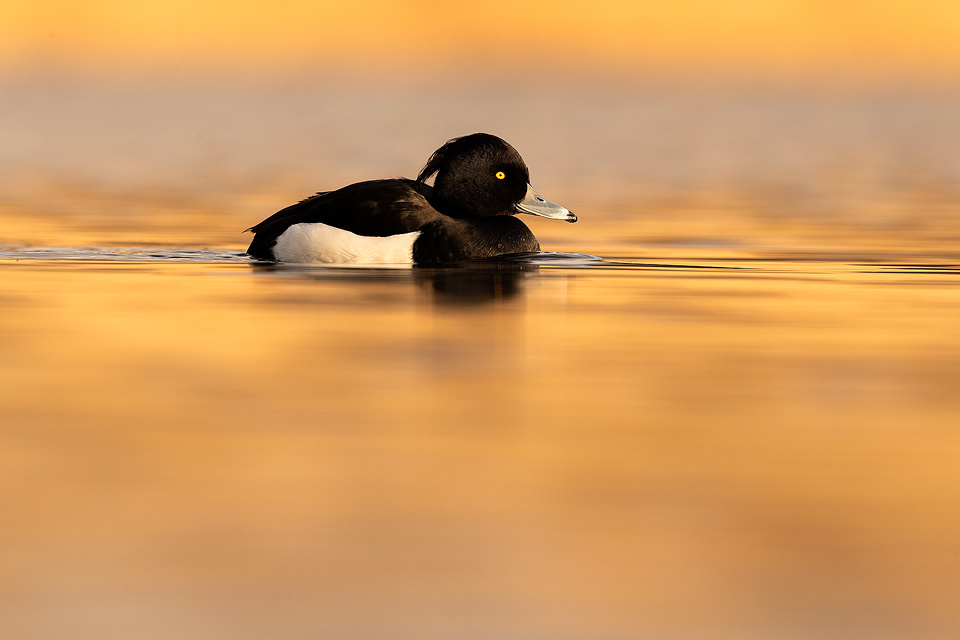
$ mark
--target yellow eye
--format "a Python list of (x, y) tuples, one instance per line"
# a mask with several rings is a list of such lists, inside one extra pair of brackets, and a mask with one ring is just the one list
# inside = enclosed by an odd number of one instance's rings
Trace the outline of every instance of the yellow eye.
[(502, 171), (498, 171), (495, 175), (497, 179), (505, 179), (506, 176), (504, 172)]

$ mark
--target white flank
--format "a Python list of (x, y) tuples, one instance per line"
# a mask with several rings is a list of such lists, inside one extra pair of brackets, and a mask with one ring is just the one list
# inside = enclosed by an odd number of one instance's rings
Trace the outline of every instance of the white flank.
[(331, 226), (318, 223), (300, 223), (292, 225), (278, 237), (273, 250), (276, 259), (282, 262), (297, 263), (412, 263), (412, 252), (413, 244), (419, 235), (419, 231), (383, 237), (362, 236)]

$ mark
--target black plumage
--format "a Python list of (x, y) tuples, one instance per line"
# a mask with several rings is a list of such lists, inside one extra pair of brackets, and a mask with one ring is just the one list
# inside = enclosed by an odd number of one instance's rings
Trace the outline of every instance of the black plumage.
[[(403, 179), (374, 180), (352, 184), (334, 191), (319, 193), (280, 211), (247, 230), (256, 234), (246, 253), (258, 260), (283, 260), (273, 252), (277, 239), (293, 225), (303, 223), (318, 223), (335, 227), (362, 236), (382, 237), (420, 231), (411, 251), (415, 263), (433, 263), (457, 260), (487, 258), (505, 254), (539, 251), (539, 243), (526, 225), (514, 217), (522, 201), (531, 200), (532, 205), (523, 208), (528, 212), (574, 221), (576, 217), (565, 209), (546, 201), (529, 186), (529, 172), (518, 152), (500, 138), (487, 134), (474, 134), (449, 141), (432, 155), (415, 180)], [(548, 205), (560, 212), (539, 213), (529, 209)], [(426, 185), (426, 180), (435, 175), (434, 186)], [(539, 202), (533, 202), (531, 192)]]

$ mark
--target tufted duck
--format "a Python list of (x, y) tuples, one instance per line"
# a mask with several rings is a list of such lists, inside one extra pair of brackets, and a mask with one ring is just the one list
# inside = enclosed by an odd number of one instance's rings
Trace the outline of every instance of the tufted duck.
[[(577, 215), (539, 195), (529, 183), (529, 171), (518, 152), (505, 141), (493, 135), (478, 133), (450, 140), (432, 155), (415, 180), (389, 179), (360, 182), (329, 192), (322, 192), (278, 212), (248, 230), (256, 234), (246, 253), (257, 260), (302, 263), (404, 263), (433, 264), (459, 260), (488, 258), (507, 254), (540, 251), (539, 244), (530, 229), (513, 215), (520, 212), (576, 223)], [(432, 188), (424, 181), (436, 174)]]

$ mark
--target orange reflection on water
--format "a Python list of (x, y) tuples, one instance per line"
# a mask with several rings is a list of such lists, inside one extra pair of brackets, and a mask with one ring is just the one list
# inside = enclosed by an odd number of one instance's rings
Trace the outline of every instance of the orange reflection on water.
[(462, 305), (410, 270), (258, 269), (239, 263), (21, 261), (0, 262), (2, 360), (0, 380), (3, 536), (0, 611), (14, 636), (121, 638), (148, 626), (161, 635), (249, 638), (277, 635), (455, 637), (483, 634), (543, 637), (770, 637), (790, 628), (798, 637), (945, 637), (960, 628), (953, 597), (960, 584), (956, 417), (960, 348), (954, 322), (960, 307), (953, 274), (884, 272), (836, 263), (732, 262), (739, 270), (682, 268), (541, 270), (524, 274), (510, 294)]

